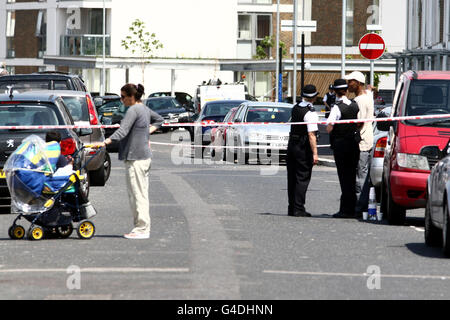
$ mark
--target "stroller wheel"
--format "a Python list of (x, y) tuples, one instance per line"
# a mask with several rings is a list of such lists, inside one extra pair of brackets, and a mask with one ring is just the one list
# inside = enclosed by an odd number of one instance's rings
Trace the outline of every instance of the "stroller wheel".
[(34, 226), (28, 230), (28, 239), (33, 240), (41, 240), (44, 236), (44, 230), (42, 227), (38, 226)]
[(9, 228), (8, 233), (11, 239), (15, 240), (19, 240), (24, 238), (25, 234), (25, 228), (19, 225), (14, 225)]
[(92, 222), (88, 220), (84, 220), (78, 225), (77, 229), (77, 233), (80, 239), (90, 239), (94, 236), (95, 232), (95, 226)]
[(73, 231), (73, 227), (71, 223), (70, 225), (57, 227), (56, 230), (57, 235), (61, 238), (65, 239), (70, 237)]

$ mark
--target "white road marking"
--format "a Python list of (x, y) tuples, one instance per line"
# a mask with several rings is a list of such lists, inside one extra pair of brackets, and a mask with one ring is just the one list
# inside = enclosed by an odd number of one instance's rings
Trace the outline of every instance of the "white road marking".
[(425, 229), (423, 228), (412, 226), (409, 227), (413, 229), (416, 231), (421, 232), (425, 232)]
[[(307, 272), (293, 271), (271, 270), (264, 270), (263, 273), (271, 274), (290, 275), (307, 276), (340, 277), (368, 277), (373, 274), (361, 273), (343, 273), (321, 272)], [(450, 280), (450, 275), (412, 275), (390, 274), (380, 274), (380, 277), (385, 278), (393, 278), (416, 279), (424, 279), (445, 280)]]
[[(101, 268), (94, 268), (81, 268), (80, 271), (82, 273), (186, 273), (190, 271), (188, 268), (135, 268), (131, 267), (129, 268), (125, 267)], [(67, 273), (67, 268), (41, 268), (43, 269), (35, 268), (30, 268), (28, 269), (0, 269), (0, 274), (21, 273)]]

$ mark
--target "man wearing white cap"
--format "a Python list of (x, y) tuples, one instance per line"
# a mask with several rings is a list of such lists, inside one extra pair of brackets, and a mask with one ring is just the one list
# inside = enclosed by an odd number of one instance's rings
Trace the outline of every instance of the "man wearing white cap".
[(0, 76), (9, 75), (9, 73), (6, 69), (6, 66), (4, 62), (0, 62)]
[[(369, 192), (370, 188), (369, 181), (370, 178), (369, 173), (371, 158), (371, 150), (373, 146), (373, 122), (365, 122), (362, 127), (360, 133), (361, 137), (360, 148), (360, 157), (358, 165), (356, 187), (356, 194), (357, 198), (356, 209), (356, 215), (360, 216), (368, 210)], [(374, 106), (373, 95), (369, 92), (365, 92), (365, 77), (360, 71), (355, 71), (345, 77), (348, 82), (348, 90), (356, 95), (355, 101), (358, 105), (359, 108), (358, 119), (366, 119), (373, 118), (374, 112)]]

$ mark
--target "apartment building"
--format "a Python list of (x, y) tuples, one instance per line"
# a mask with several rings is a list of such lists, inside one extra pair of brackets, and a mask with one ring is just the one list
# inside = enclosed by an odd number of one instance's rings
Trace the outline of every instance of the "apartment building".
[[(167, 0), (163, 1), (151, 0), (0, 0), (0, 26), (0, 60), (5, 61), (11, 72), (20, 73), (49, 70), (68, 71), (82, 75), (91, 91), (100, 91), (103, 82), (106, 91), (117, 92), (125, 82), (144, 82), (148, 92), (173, 90), (194, 93), (196, 85), (211, 78), (219, 78), (224, 82), (243, 81), (247, 83), (251, 94), (265, 99), (273, 97), (274, 90), (275, 50), (266, 48), (268, 58), (262, 61), (255, 61), (256, 50), (266, 36), (275, 38), (277, 21), (277, 0)], [(310, 0), (298, 0), (299, 20), (317, 20), (317, 32), (306, 34), (306, 58), (310, 68), (306, 73), (306, 81), (318, 84), (321, 91), (326, 91), (326, 85), (341, 74), (340, 56), (342, 1)], [(381, 24), (389, 53), (406, 49), (406, 0), (347, 0), (347, 48), (347, 61), (346, 68), (350, 71), (356, 69), (368, 72), (370, 63), (360, 58), (357, 46), (359, 39), (366, 31), (366, 24)], [(123, 47), (121, 43), (129, 33), (128, 28), (136, 18), (144, 21), (149, 32), (154, 33), (164, 47), (154, 52), (154, 57), (147, 62), (143, 77), (141, 60)], [(291, 91), (292, 83), (293, 47), (292, 32), (281, 32), (281, 39), (286, 45), (288, 51), (285, 57), (285, 87)], [(280, 0), (280, 20), (292, 20), (293, 0)], [(375, 66), (377, 72), (395, 73), (395, 60), (379, 60)], [(105, 8), (105, 48), (106, 58), (103, 60), (103, 8)], [(393, 77), (386, 77), (381, 86), (394, 87)], [(107, 77), (102, 81), (102, 69)]]
[[(305, 74), (305, 82), (316, 84), (322, 94), (326, 94), (328, 85), (335, 79), (341, 76), (342, 1), (312, 0), (298, 0), (298, 20), (317, 21), (317, 32), (305, 32), (305, 56), (306, 62), (309, 67)], [(346, 71), (358, 70), (369, 73), (371, 63), (360, 55), (358, 45), (360, 39), (367, 31), (367, 25), (377, 25), (381, 29), (380, 33), (385, 40), (387, 52), (396, 52), (406, 49), (407, 0), (388, 1), (384, 0), (346, 0)], [(265, 1), (238, 0), (238, 58), (249, 59), (256, 54), (256, 47), (266, 35), (275, 38), (277, 31), (277, 0)], [(245, 70), (239, 71), (237, 67), (228, 67), (247, 79), (250, 88), (256, 86), (260, 90), (263, 86), (273, 97), (274, 74), (267, 74), (269, 69), (273, 70), (273, 64), (267, 64), (267, 70), (261, 72), (263, 68), (259, 65), (252, 68), (260, 72)], [(293, 32), (281, 31), (280, 40), (286, 45), (287, 53), (284, 57), (284, 87), (288, 95), (292, 95), (293, 65)], [(380, 89), (393, 89), (395, 85), (395, 60), (384, 59), (375, 61), (375, 72), (381, 73)], [(280, 20), (293, 20), (293, 0), (279, 0)], [(300, 78), (297, 74), (297, 95), (300, 91)], [(273, 47), (269, 55), (272, 59), (277, 55)], [(301, 33), (298, 33), (297, 44), (301, 44)], [(297, 63), (300, 59), (300, 48), (298, 48)], [(243, 63), (240, 69), (245, 69), (247, 65)]]
[(407, 45), (405, 50), (400, 50), (388, 55), (388, 58), (392, 58), (396, 59), (397, 65), (397, 77), (406, 70), (450, 70), (450, 0), (407, 0)]

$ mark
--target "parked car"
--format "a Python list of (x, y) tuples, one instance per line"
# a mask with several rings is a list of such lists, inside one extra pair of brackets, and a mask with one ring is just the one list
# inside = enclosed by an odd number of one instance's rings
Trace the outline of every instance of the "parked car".
[[(7, 76), (0, 78), (0, 88), (12, 87), (13, 92), (19, 92), (49, 90), (54, 91), (55, 95), (62, 96), (66, 103), (76, 123), (83, 124), (99, 125), (98, 115), (91, 96), (83, 82), (79, 76), (75, 75), (51, 72), (45, 72), (23, 75)], [(94, 160), (90, 162), (88, 168), (92, 186), (104, 186), (109, 177), (111, 161), (106, 151), (102, 150), (98, 156), (96, 156)], [(83, 142), (87, 143), (94, 142), (100, 142), (104, 140), (103, 129), (94, 129), (91, 136), (87, 136), (83, 138)], [(91, 151), (93, 155), (96, 152)]]
[[(108, 101), (103, 106), (99, 107), (98, 111), (100, 122), (104, 125), (108, 125), (119, 124), (123, 118), (127, 110), (127, 109), (119, 97), (119, 98)], [(119, 143), (117, 141), (113, 141), (113, 142), (107, 145), (107, 150), (110, 152), (117, 152), (119, 147)], [(105, 128), (104, 131), (105, 138), (109, 137), (118, 129), (112, 128)]]
[[(193, 97), (189, 94), (184, 92), (174, 92), (175, 96), (175, 98), (186, 110), (191, 112), (195, 112)], [(154, 92), (148, 96), (148, 98), (157, 97), (169, 97), (173, 94), (170, 92)]]
[(23, 74), (2, 76), (0, 79), (0, 92), (6, 92), (11, 85), (16, 92), (43, 90), (65, 90), (87, 92), (88, 91), (81, 77), (77, 75), (58, 72), (37, 72), (39, 73)]
[[(381, 210), (385, 213), (390, 224), (404, 224), (407, 209), (424, 208), (426, 204), (426, 188), (427, 180), (431, 170), (439, 159), (429, 155), (426, 147), (433, 146), (443, 149), (447, 144), (450, 134), (450, 118), (444, 119), (428, 119), (388, 122), (378, 122), (377, 126), (381, 130), (389, 132), (385, 154), (381, 190)], [(402, 75), (396, 90), (391, 116), (418, 116), (423, 115), (446, 114), (450, 113), (450, 72), (436, 71), (408, 71)]]
[[(263, 155), (271, 156), (275, 154), (281, 157), (285, 157), (287, 153), (287, 146), (289, 138), (290, 129), (290, 125), (283, 124), (277, 125), (257, 125), (231, 126), (226, 130), (226, 146), (232, 146), (226, 153), (231, 153), (235, 159), (240, 155), (244, 156), (243, 157), (246, 164), (252, 154), (257, 160)], [(265, 122), (270, 123), (286, 123), (290, 121), (293, 105), (291, 104), (272, 102), (244, 102), (239, 108), (234, 118), (233, 122), (238, 123), (244, 122), (261, 123)], [(254, 148), (246, 149), (238, 148), (245, 146), (254, 146)], [(259, 150), (256, 146), (263, 146)]]
[(449, 177), (450, 165), (449, 144), (444, 150), (440, 150), (438, 146), (431, 146), (428, 150), (429, 153), (434, 155), (439, 158), (444, 157), (432, 169), (427, 181), (427, 189), (425, 215), (425, 243), (429, 246), (443, 247), (443, 251), (446, 256), (450, 258), (450, 213), (449, 209), (450, 199), (450, 190)]
[[(62, 97), (76, 125), (97, 125), (100, 123), (96, 111), (89, 93), (86, 93), (74, 91), (53, 91), (54, 94)], [(109, 154), (106, 149), (101, 149), (97, 155), (95, 150), (89, 150), (88, 159), (95, 157), (89, 163), (87, 167), (89, 174), (90, 184), (93, 186), (104, 186), (109, 178), (111, 169), (111, 160)], [(84, 136), (81, 139), (84, 144), (90, 144), (98, 142), (102, 142), (105, 140), (104, 129), (96, 128), (92, 130), (92, 134)]]
[[(373, 132), (374, 138), (374, 144), (371, 153), (372, 160), (370, 166), (370, 176), (372, 185), (375, 187), (376, 192), (377, 200), (380, 200), (380, 191), (382, 179), (384, 158), (388, 135), (387, 131), (380, 131), (374, 122), (374, 128)], [(377, 118), (383, 118), (389, 117), (392, 108), (388, 107), (379, 111)]]
[[(211, 101), (206, 103), (199, 114), (195, 118), (195, 122), (199, 123), (205, 121), (218, 122), (222, 122), (227, 114), (232, 108), (236, 107), (246, 101), (244, 100), (217, 100), (215, 101)], [(211, 143), (211, 129), (216, 126), (195, 126), (190, 131), (191, 135), (191, 139), (193, 140), (195, 145), (199, 145), (206, 146)], [(200, 149), (202, 157), (204, 148), (196, 149), (196, 157)]]
[[(181, 122), (183, 123), (187, 122), (191, 122), (191, 117), (195, 114), (192, 112), (190, 112), (179, 103), (178, 100), (173, 97), (169, 96), (163, 97), (155, 97), (146, 99), (142, 102), (146, 105), (152, 110), (162, 116), (165, 124), (177, 123)], [(171, 127), (163, 127), (160, 129), (164, 132), (169, 131)]]
[[(53, 93), (45, 92), (29, 92), (11, 95), (9, 94), (0, 94), (0, 126), (41, 125), (74, 125), (73, 119), (62, 98)], [(21, 143), (23, 139), (32, 134), (37, 135), (45, 140), (47, 129), (34, 129), (32, 130), (0, 130), (0, 208), (9, 208), (11, 204), (10, 196), (3, 170), (4, 165), (7, 159)], [(69, 155), (73, 156), (82, 146), (81, 137), (92, 134), (92, 129), (81, 129), (77, 130), (67, 129), (58, 129), (61, 135), (61, 151), (63, 155)], [(81, 189), (83, 193), (87, 196), (89, 192), (89, 185), (88, 172), (83, 170), (82, 174), (86, 178), (82, 180)], [(74, 169), (80, 169), (86, 162), (87, 157), (84, 151), (80, 156), (79, 160), (74, 164)]]
[(120, 96), (116, 94), (112, 94), (103, 96), (95, 96), (91, 94), (92, 98), (93, 96), (95, 106), (97, 110), (102, 106), (111, 101), (114, 101), (119, 100), (120, 102)]

